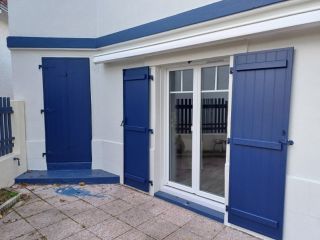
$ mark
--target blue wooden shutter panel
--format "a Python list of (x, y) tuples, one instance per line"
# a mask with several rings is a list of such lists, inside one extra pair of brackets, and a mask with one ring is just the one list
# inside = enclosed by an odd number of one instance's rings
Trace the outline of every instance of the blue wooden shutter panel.
[(90, 79), (90, 66), (88, 58), (48, 58), (44, 57), (42, 61), (43, 87), (44, 97), (44, 108), (43, 110), (45, 122), (46, 154), (45, 152), (48, 170), (83, 169), (91, 169), (92, 164), (91, 149), (92, 132), (91, 121), (91, 102)]
[(230, 151), (230, 166), (228, 220), (231, 223), (275, 239), (282, 239), (284, 199), (286, 170), (287, 146), (291, 143), (288, 139), (288, 133), (291, 87), (293, 58), (294, 48), (287, 48), (247, 53), (235, 55), (234, 61), (233, 82)]
[(124, 117), (123, 124), (124, 122), (124, 183), (141, 190), (148, 192), (149, 190), (149, 82), (150, 76), (149, 71), (149, 67), (142, 67), (138, 68), (128, 69), (123, 70)]

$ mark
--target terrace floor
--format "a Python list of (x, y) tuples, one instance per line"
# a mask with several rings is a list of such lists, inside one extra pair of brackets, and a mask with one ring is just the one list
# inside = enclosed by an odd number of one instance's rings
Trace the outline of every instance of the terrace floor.
[(1, 240), (17, 239), (22, 240), (59, 240), (63, 239), (70, 240), (96, 240), (100, 239), (133, 240), (165, 239), (170, 240), (199, 240), (203, 239), (226, 240), (255, 240), (256, 238), (238, 231), (179, 207), (121, 185), (99, 184), (101, 185), (16, 185), (12, 187), (29, 196), (19, 203), (0, 220), (0, 235)]

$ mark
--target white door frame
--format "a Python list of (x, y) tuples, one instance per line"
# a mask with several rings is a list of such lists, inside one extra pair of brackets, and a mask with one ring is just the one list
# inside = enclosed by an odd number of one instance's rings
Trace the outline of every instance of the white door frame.
[[(163, 69), (162, 80), (164, 87), (164, 115), (164, 154), (165, 161), (164, 170), (164, 185), (170, 187), (202, 197), (225, 205), (225, 197), (223, 197), (212, 194), (206, 192), (200, 191), (200, 167), (201, 145), (201, 68), (206, 67), (215, 67), (219, 66), (230, 65), (230, 62), (224, 62), (218, 62), (206, 64), (201, 63), (184, 65), (177, 65), (173, 67), (168, 67)], [(185, 186), (171, 181), (169, 179), (169, 167), (170, 153), (169, 149), (170, 125), (170, 118), (169, 120), (170, 112), (169, 101), (170, 97), (169, 84), (169, 72), (177, 70), (185, 70), (187, 69), (193, 69), (193, 107), (193, 116), (192, 137), (192, 187)], [(229, 101), (228, 116), (228, 130), (227, 134), (229, 135), (230, 117), (231, 102)], [(225, 90), (220, 91), (218, 90), (214, 92), (228, 92)], [(230, 85), (229, 83), (229, 99), (230, 101)], [(226, 151), (229, 152), (228, 145)], [(226, 164), (228, 161), (226, 158)], [(226, 190), (226, 183), (225, 188)]]

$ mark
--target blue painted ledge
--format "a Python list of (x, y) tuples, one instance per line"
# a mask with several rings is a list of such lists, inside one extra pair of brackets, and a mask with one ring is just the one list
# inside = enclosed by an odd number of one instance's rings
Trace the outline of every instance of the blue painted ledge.
[(102, 170), (89, 170), (55, 170), (45, 171), (47, 170), (41, 171), (38, 170), (34, 171), (29, 171), (19, 176), (15, 179), (15, 183), (41, 184), (77, 184), (80, 182), (84, 182), (87, 184), (112, 184), (121, 182), (119, 176)]
[(189, 210), (197, 213), (204, 216), (222, 223), (224, 222), (224, 213), (222, 213), (212, 209), (196, 203), (188, 201), (179, 197), (160, 191), (155, 193), (155, 197), (157, 197), (161, 199), (171, 203)]

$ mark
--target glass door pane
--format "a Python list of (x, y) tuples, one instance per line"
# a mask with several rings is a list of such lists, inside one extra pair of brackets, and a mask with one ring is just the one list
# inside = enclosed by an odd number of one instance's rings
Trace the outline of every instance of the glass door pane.
[(170, 71), (169, 76), (170, 96), (169, 103), (170, 113), (169, 111), (170, 131), (170, 137), (169, 176), (169, 180), (176, 183), (191, 187), (192, 183), (192, 133), (191, 129), (192, 125), (193, 103), (193, 70), (186, 70)]
[(201, 68), (201, 145), (200, 168), (200, 190), (212, 194), (224, 197), (224, 182), (226, 154), (228, 107), (228, 72), (229, 66), (220, 66), (216, 67)]

